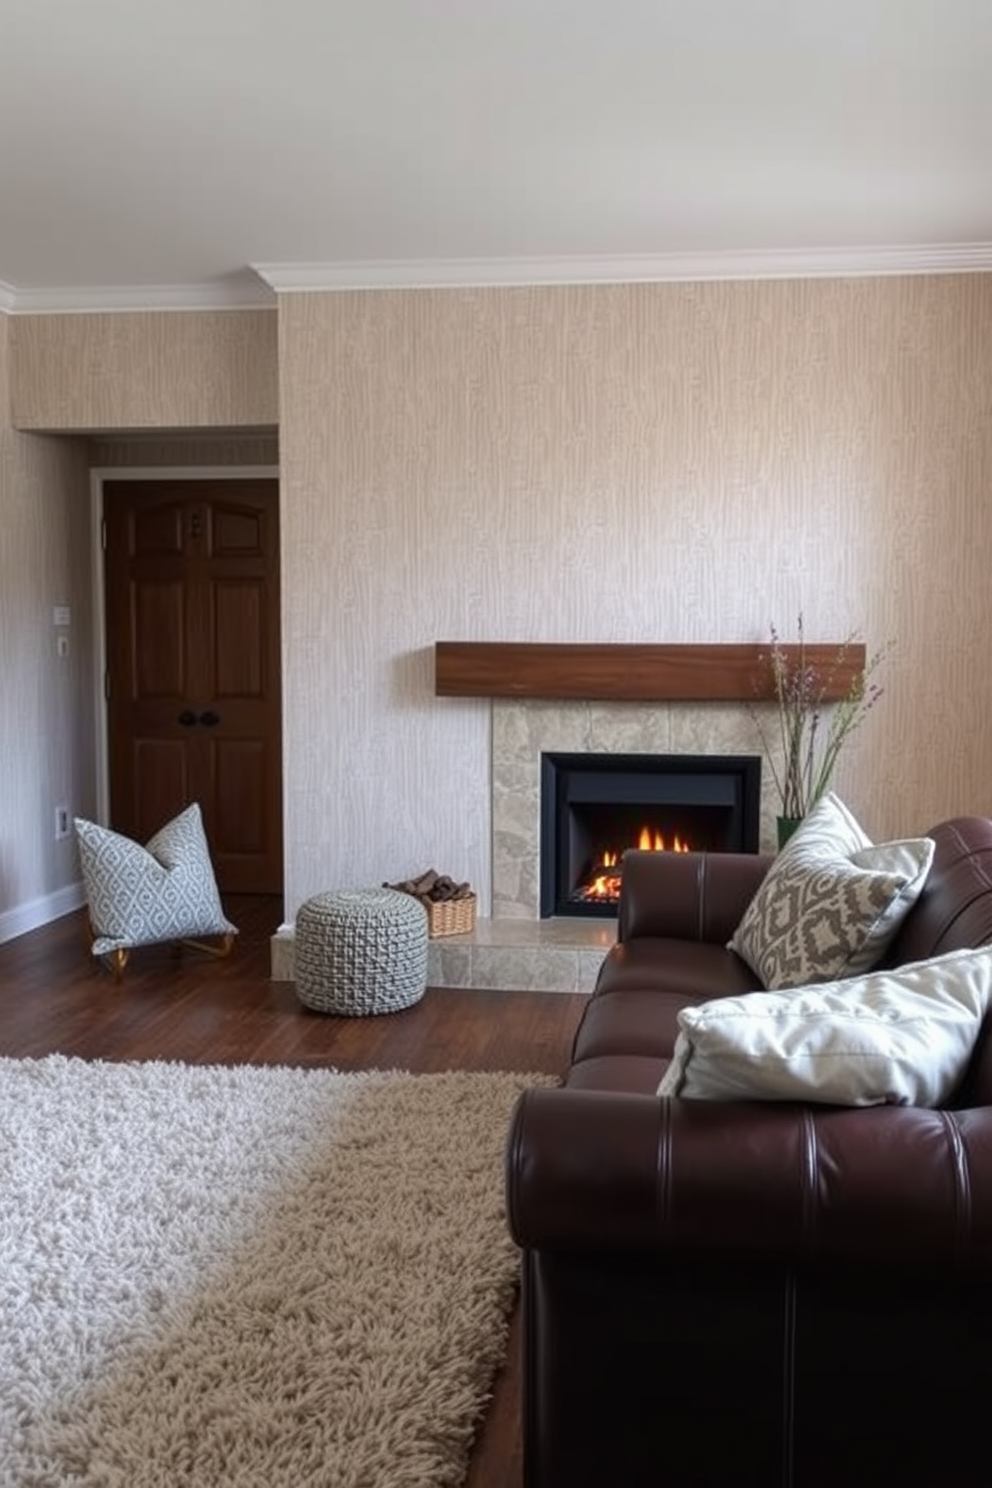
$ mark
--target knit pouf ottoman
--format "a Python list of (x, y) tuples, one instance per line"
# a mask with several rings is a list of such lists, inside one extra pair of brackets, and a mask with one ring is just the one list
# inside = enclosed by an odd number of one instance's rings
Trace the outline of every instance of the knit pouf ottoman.
[(332, 891), (307, 898), (297, 913), (295, 935), (295, 990), (300, 1001), (314, 1010), (341, 1015), (367, 1015), (397, 1011), (418, 1002), (426, 990), (428, 950), (428, 918), (423, 905), (409, 894), (386, 888)]

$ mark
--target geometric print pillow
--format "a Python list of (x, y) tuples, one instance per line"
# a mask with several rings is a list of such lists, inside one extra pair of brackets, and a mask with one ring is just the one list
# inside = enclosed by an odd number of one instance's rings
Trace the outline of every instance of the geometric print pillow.
[(934, 843), (929, 837), (874, 845), (836, 794), (823, 795), (776, 858), (728, 944), (751, 967), (766, 989), (783, 989), (853, 977), (870, 969), (881, 959), (922, 890), (933, 859)]
[(97, 957), (128, 947), (201, 935), (222, 935), (238, 933), (223, 914), (198, 804), (193, 803), (153, 836), (145, 847), (122, 835), (81, 818), (74, 819), (90, 919), (95, 937), (91, 952)]

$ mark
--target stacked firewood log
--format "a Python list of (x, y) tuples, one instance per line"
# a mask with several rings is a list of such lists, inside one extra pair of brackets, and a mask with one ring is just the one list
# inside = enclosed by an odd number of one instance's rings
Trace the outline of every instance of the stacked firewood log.
[(426, 906), (432, 903), (469, 898), (473, 892), (468, 882), (457, 883), (450, 877), (429, 869), (418, 877), (390, 884), (386, 882), (383, 886), (413, 895)]

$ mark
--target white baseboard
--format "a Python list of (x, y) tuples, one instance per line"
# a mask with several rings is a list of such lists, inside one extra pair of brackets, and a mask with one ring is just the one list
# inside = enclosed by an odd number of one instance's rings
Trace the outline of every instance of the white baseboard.
[(86, 901), (84, 887), (81, 881), (0, 913), (0, 943), (6, 942), (73, 912), (83, 906)]
[(270, 979), (276, 981), (295, 981), (295, 921), (282, 923), (270, 939)]

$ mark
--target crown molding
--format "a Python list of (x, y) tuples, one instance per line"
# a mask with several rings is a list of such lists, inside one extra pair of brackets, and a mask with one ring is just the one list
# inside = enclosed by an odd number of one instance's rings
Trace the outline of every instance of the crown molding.
[[(275, 309), (275, 296), (270, 286), (250, 272), (227, 283), (210, 283), (183, 285), (21, 289), (0, 283), (0, 307), (13, 314), (93, 314), (109, 312)], [(4, 290), (10, 295), (11, 303), (4, 306)]]
[(911, 246), (722, 252), (629, 256), (344, 262), (334, 263), (257, 263), (251, 267), (277, 293), (348, 289), (571, 284), (837, 277), (992, 272), (992, 243)]
[(920, 246), (783, 250), (623, 256), (387, 261), (255, 264), (227, 280), (185, 285), (23, 289), (0, 279), (0, 313), (20, 315), (272, 309), (279, 293), (334, 290), (548, 285), (877, 276), (992, 272), (992, 242)]

